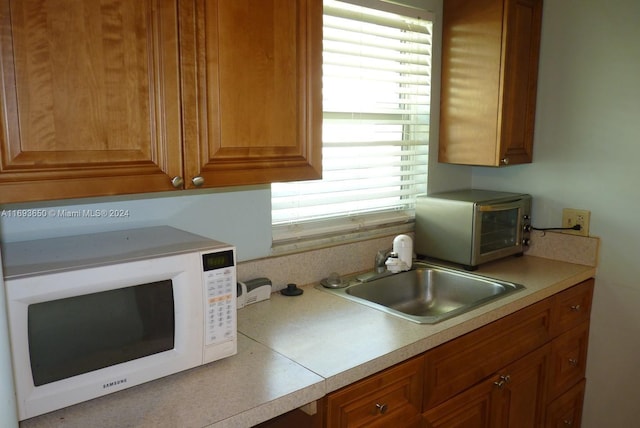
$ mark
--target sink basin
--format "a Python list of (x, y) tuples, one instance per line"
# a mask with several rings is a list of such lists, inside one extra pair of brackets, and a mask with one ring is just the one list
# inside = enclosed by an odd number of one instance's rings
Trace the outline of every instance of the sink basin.
[(325, 288), (318, 286), (326, 291), (359, 303), (375, 308), (411, 321), (423, 324), (432, 324), (461, 314), (482, 305), (524, 288), (522, 285), (493, 279), (438, 266), (419, 263), (412, 270), (393, 274), (388, 273), (376, 276), (362, 276), (351, 279), (344, 288)]

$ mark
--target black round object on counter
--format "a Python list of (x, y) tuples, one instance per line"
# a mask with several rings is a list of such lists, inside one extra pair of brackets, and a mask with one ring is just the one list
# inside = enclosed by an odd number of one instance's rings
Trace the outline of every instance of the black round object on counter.
[(281, 294), (282, 294), (286, 296), (298, 296), (304, 293), (302, 289), (298, 288), (296, 284), (288, 284), (286, 289), (281, 290)]

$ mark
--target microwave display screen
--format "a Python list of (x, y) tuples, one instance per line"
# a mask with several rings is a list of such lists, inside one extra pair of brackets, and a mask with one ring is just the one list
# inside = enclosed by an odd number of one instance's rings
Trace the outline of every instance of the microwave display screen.
[(35, 386), (42, 385), (150, 355), (173, 349), (175, 337), (175, 319), (172, 280), (156, 282), (28, 305), (28, 339), (31, 367)]
[(518, 229), (519, 209), (516, 208), (494, 211), (484, 211), (480, 213), (481, 216), (480, 253), (484, 254), (510, 247), (518, 244)]
[(221, 251), (212, 253), (202, 254), (204, 272), (208, 271), (228, 267), (234, 266), (233, 253), (232, 249), (227, 251)]

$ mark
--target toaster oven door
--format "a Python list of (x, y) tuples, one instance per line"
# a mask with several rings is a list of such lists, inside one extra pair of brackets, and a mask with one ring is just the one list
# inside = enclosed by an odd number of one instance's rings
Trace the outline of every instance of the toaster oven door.
[(528, 228), (529, 221), (530, 201), (525, 198), (513, 201), (502, 203), (476, 206), (474, 233), (473, 257), (472, 266), (523, 252), (524, 233)]

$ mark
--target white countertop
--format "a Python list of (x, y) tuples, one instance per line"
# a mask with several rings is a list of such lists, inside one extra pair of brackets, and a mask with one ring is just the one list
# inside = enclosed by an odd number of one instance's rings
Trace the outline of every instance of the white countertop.
[(270, 300), (256, 303), (238, 311), (239, 349), (237, 355), (200, 367), (22, 422), (20, 427), (249, 427), (318, 399), (328, 393), (386, 368), (536, 302), (595, 275), (595, 267), (529, 256), (511, 258), (481, 266), (475, 273), (523, 284), (525, 289), (464, 314), (434, 325), (420, 325), (342, 298), (310, 286), (303, 287), (304, 295), (297, 297), (287, 297), (274, 292)]

